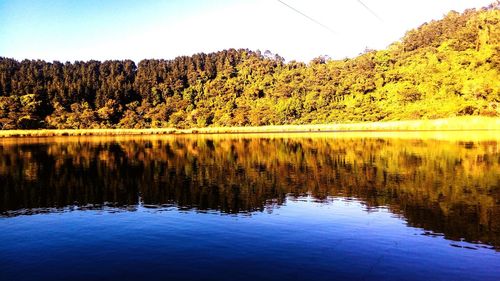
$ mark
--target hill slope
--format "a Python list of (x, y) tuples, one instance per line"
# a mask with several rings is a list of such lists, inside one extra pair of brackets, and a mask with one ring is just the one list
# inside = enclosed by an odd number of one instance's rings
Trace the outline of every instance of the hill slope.
[(67, 63), (24, 60), (20, 62), (6, 58), (0, 58), (0, 128), (5, 129), (28, 128), (126, 128), (272, 125), (417, 119), (429, 119), (467, 115), (500, 116), (500, 11), (497, 3), (479, 10), (468, 10), (463, 13), (451, 12), (441, 20), (428, 23), (408, 32), (402, 40), (381, 51), (367, 51), (356, 58), (336, 61), (319, 57), (308, 64), (293, 62), (286, 63), (277, 55), (241, 49), (232, 49), (210, 54), (197, 54), (190, 57), (179, 57), (173, 60), (142, 60), (137, 67), (133, 61), (95, 61)]

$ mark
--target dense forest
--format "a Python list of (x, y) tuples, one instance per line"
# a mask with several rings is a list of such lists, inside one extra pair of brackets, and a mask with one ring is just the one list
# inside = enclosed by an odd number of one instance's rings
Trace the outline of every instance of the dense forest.
[(0, 57), (0, 125), (1, 129), (60, 128), (125, 128), (234, 126), (326, 123), (437, 118), (469, 115), (500, 116), (500, 10), (497, 3), (479, 10), (471, 9), (462, 13), (450, 12), (442, 20), (430, 22), (408, 32), (402, 39), (383, 50), (367, 50), (356, 58), (340, 60), (332, 60), (325, 56), (316, 58), (307, 64), (294, 61), (287, 62), (281, 57), (270, 52), (231, 49), (209, 54), (202, 53), (168, 60), (147, 59), (135, 64), (132, 60), (108, 61), (47, 62), (40, 60), (24, 60), (20, 62), (13, 59)]

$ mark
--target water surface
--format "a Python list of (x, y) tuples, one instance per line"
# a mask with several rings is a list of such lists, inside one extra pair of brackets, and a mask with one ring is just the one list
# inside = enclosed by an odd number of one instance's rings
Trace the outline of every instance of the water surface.
[(364, 134), (226, 135), (219, 136), (79, 137), (0, 140), (0, 280), (167, 280), (424, 280), (500, 280), (500, 142), (495, 136), (479, 137), (476, 131), (469, 135), (443, 134), (427, 136), (420, 133), (387, 135)]

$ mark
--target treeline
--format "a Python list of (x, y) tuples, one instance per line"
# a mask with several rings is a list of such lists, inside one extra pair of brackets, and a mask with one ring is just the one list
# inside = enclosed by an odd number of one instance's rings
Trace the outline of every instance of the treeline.
[(132, 61), (47, 62), (39, 60), (24, 60), (20, 62), (7, 58), (0, 58), (0, 129), (55, 128), (127, 128), (232, 126), (298, 124), (437, 118), (465, 115), (500, 116), (500, 11), (497, 3), (479, 10), (467, 10), (463, 13), (450, 12), (444, 19), (427, 23), (407, 33), (402, 40), (381, 51), (368, 50), (354, 59), (332, 60), (320, 56), (307, 64), (293, 61), (286, 63), (283, 58), (267, 51), (263, 53), (244, 49), (231, 49), (213, 53), (179, 57), (173, 60), (143, 60), (137, 65)]

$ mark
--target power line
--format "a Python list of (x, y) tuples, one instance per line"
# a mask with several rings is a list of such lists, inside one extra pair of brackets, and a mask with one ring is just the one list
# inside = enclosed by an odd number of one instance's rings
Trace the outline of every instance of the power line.
[(364, 3), (360, 0), (358, 0), (356, 1), (360, 4), (369, 12), (379, 20), (382, 22), (383, 22), (383, 19), (379, 16), (370, 8)]
[(311, 17), (297, 9), (284, 2), (280, 0), (276, 0), (279, 2), (297, 13), (305, 17), (311, 21), (317, 24), (334, 34), (336, 34), (336, 32), (332, 29), (326, 25)]

